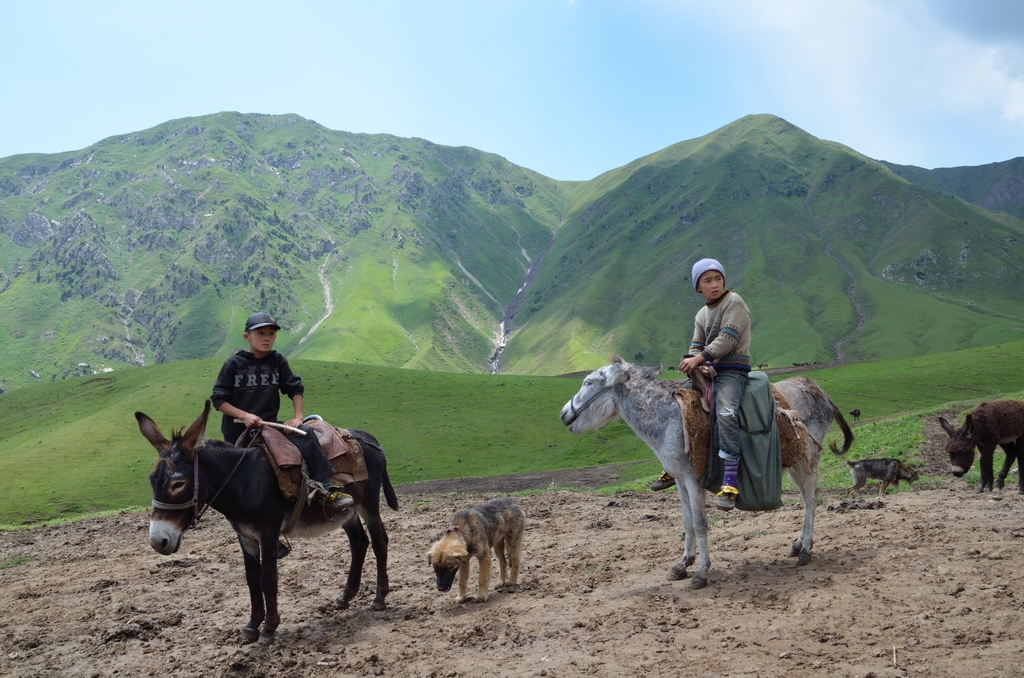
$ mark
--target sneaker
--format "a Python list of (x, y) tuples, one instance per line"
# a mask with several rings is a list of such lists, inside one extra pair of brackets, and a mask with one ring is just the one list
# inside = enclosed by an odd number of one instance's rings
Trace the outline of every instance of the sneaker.
[(353, 506), (355, 502), (351, 495), (333, 489), (323, 500), (324, 506), (330, 508), (340, 511), (347, 509)]
[(676, 479), (666, 472), (663, 472), (661, 476), (655, 481), (648, 486), (653, 491), (659, 491), (670, 488), (676, 485)]
[(723, 486), (722, 490), (716, 495), (715, 504), (718, 509), (724, 511), (728, 511), (734, 509), (736, 504), (735, 500), (738, 495), (738, 491), (736, 488), (729, 486)]

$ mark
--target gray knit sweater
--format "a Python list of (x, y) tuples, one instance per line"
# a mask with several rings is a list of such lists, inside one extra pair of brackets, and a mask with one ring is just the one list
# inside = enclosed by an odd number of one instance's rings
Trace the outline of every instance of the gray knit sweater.
[(750, 350), (750, 313), (745, 303), (739, 295), (727, 290), (724, 295), (715, 302), (706, 305), (696, 313), (694, 334), (688, 355), (701, 354), (709, 365), (718, 370), (734, 370), (751, 371)]

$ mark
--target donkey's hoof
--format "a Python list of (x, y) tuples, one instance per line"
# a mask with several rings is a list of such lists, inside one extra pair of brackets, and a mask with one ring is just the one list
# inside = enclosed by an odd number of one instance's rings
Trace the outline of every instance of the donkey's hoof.
[(241, 630), (239, 638), (240, 644), (245, 645), (251, 644), (255, 642), (259, 639), (259, 631), (255, 628), (247, 626)]
[(789, 553), (789, 557), (797, 557), (801, 555), (802, 549), (801, 543), (794, 544)]
[(339, 596), (335, 599), (333, 604), (335, 609), (343, 610), (350, 609), (349, 600), (343, 595)]
[(707, 586), (708, 582), (706, 578), (698, 576), (694, 576), (692, 581), (689, 587), (692, 590), (698, 590), (703, 588)]
[(798, 557), (797, 562), (798, 566), (803, 566), (809, 564), (812, 560), (810, 552), (801, 552)]
[(686, 570), (687, 565), (684, 563), (679, 563), (672, 567), (667, 576), (667, 580), (674, 581), (682, 580), (688, 578), (689, 576)]
[(371, 606), (371, 610), (376, 611), (386, 611), (387, 607), (386, 603), (382, 600), (375, 600)]
[(263, 631), (259, 636), (258, 645), (263, 646), (267, 646), (273, 644), (275, 640), (275, 636), (274, 632)]

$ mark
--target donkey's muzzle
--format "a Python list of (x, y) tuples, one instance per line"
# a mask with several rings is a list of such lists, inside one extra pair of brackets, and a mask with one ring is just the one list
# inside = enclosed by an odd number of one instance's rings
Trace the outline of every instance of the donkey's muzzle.
[(181, 542), (182, 532), (169, 524), (162, 521), (151, 521), (150, 525), (149, 542), (152, 548), (162, 555), (172, 555), (179, 549)]

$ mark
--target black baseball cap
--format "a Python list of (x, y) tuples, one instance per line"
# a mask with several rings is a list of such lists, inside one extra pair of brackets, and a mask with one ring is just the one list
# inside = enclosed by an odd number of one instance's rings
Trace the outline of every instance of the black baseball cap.
[(280, 326), (276, 322), (272, 316), (264, 312), (258, 312), (249, 316), (246, 322), (245, 329), (245, 333), (255, 329), (263, 327), (272, 327), (275, 329), (280, 329)]

